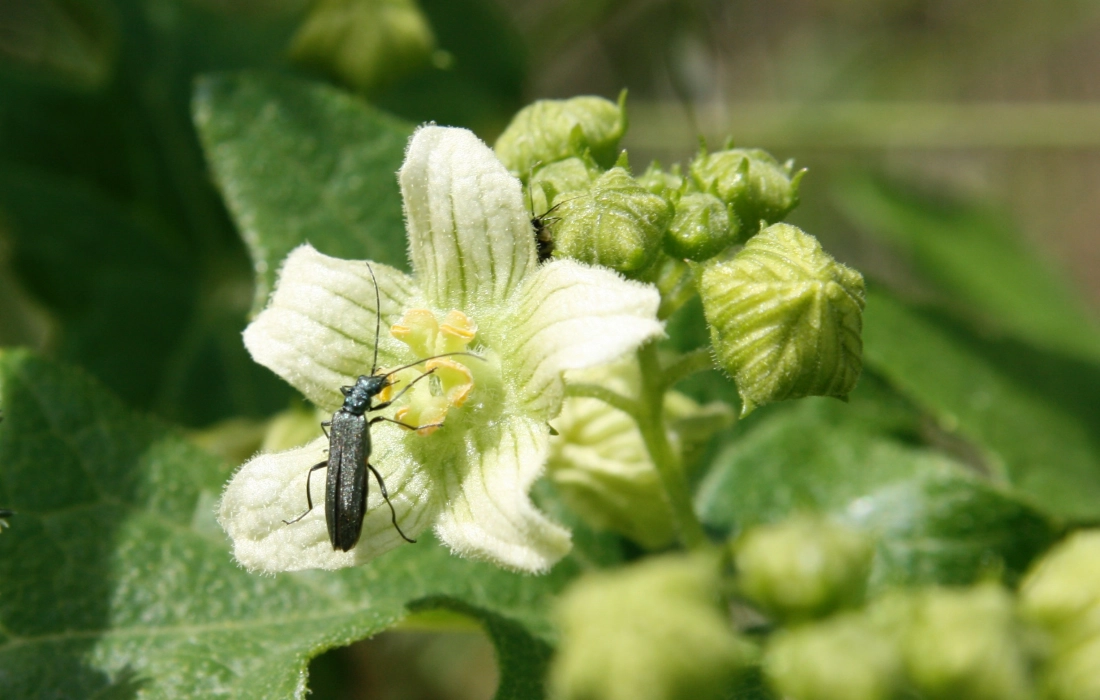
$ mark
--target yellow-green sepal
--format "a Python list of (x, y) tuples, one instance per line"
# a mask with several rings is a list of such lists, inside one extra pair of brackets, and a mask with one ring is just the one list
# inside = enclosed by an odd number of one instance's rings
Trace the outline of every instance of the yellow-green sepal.
[(862, 370), (862, 314), (864, 306), (864, 282), (860, 273), (840, 263), (823, 250), (817, 239), (788, 224), (773, 224), (754, 237), (730, 260), (712, 260), (702, 266), (698, 285), (717, 360), (734, 377), (743, 402), (742, 417), (759, 405), (772, 402), (815, 395), (845, 398), (854, 387)]

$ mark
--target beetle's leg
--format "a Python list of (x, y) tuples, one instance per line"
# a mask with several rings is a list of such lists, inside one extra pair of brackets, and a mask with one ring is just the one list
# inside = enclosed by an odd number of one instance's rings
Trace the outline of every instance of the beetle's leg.
[(330, 421), (324, 421), (320, 424), (323, 432), (326, 438), (330, 438), (330, 434), (326, 428), (330, 427), (332, 423), (331, 419)]
[(397, 400), (415, 384), (422, 379), (434, 373), (435, 368), (426, 371), (416, 378), (414, 379), (391, 399), (383, 403), (373, 406), (367, 410), (371, 411), (375, 411), (383, 409), (389, 406)]
[(415, 431), (431, 427), (440, 427), (444, 425), (444, 422), (433, 423), (417, 426), (383, 416), (371, 418), (370, 423), (372, 425), (378, 422), (384, 421), (393, 423)]
[(367, 461), (366, 466), (374, 475), (379, 485), (381, 495), (391, 510), (391, 519), (394, 527), (403, 539), (410, 543), (414, 543), (417, 541), (410, 538), (404, 534), (397, 522), (395, 509), (390, 501), (386, 487), (382, 478), (378, 471)]
[(302, 519), (307, 514), (311, 511), (313, 507), (310, 488), (310, 480), (313, 472), (321, 468), (329, 466), (327, 460), (311, 467), (307, 475), (307, 509), (297, 517), (292, 520), (282, 520), (287, 525), (295, 523)]

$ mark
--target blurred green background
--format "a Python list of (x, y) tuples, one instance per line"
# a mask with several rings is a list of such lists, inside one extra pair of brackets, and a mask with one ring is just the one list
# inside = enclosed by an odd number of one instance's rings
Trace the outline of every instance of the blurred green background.
[[(345, 87), (404, 120), (468, 126), (491, 142), (518, 108), (534, 99), (599, 94), (613, 99), (625, 86), (631, 125), (624, 143), (636, 172), (654, 158), (667, 165), (690, 158), (701, 135), (714, 147), (730, 138), (809, 168), (792, 221), (816, 236), (840, 259), (913, 299), (942, 301), (966, 314), (966, 285), (982, 286), (983, 242), (993, 237), (1017, 239), (1021, 259), (1036, 258), (1051, 271), (1048, 292), (1095, 320), (1100, 292), (1100, 2), (1081, 0), (966, 2), (956, 0), (775, 0), (769, 3), (641, 0), (386, 0), (115, 0), (5, 0), (0, 3), (0, 344), (29, 346), (87, 369), (133, 405), (197, 430), (233, 418), (262, 419), (296, 400), (287, 386), (250, 360), (238, 339), (253, 303), (253, 263), (215, 188), (191, 120), (193, 80), (205, 73), (246, 69), (288, 73)], [(441, 635), (399, 631), (319, 658), (312, 667), (316, 697), (491, 698), (495, 683), (491, 649), (480, 633), (467, 630)], [(1039, 315), (1005, 322), (1008, 331), (1031, 337), (1055, 323)], [(1074, 327), (1056, 329), (1058, 350), (1088, 354), (1093, 342), (1073, 343)], [(1014, 310), (1013, 290), (998, 288), (990, 295)], [(1078, 333), (1095, 339), (1097, 325), (1085, 322)], [(946, 255), (951, 246), (975, 252), (972, 257)], [(941, 300), (944, 288), (963, 292)]]

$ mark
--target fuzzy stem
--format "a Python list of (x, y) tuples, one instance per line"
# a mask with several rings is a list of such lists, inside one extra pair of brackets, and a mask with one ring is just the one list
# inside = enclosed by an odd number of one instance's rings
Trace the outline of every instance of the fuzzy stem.
[(682, 544), (689, 549), (699, 549), (707, 544), (706, 536), (694, 512), (688, 487), (685, 481), (680, 457), (669, 442), (663, 416), (664, 395), (668, 384), (661, 370), (656, 343), (650, 342), (640, 348), (637, 353), (641, 372), (642, 387), (635, 416), (648, 452), (655, 466), (672, 510), (675, 522)]
[(665, 389), (670, 388), (684, 379), (698, 372), (714, 368), (712, 351), (709, 346), (691, 351), (682, 355), (666, 367), (662, 373)]
[(566, 384), (565, 395), (569, 397), (575, 397), (592, 398), (600, 400), (632, 417), (637, 421), (640, 413), (639, 402), (622, 395), (615, 391), (599, 385), (586, 383)]

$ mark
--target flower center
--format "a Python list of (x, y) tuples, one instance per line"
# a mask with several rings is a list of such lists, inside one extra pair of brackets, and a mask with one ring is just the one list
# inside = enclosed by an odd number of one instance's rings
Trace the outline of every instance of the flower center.
[(403, 395), (404, 403), (395, 414), (395, 420), (413, 426), (421, 426), (417, 432), (423, 435), (429, 434), (441, 426), (450, 408), (463, 406), (474, 389), (474, 378), (469, 368), (454, 357), (435, 357), (447, 353), (464, 352), (477, 333), (477, 324), (461, 311), (451, 310), (440, 324), (432, 310), (412, 309), (406, 312), (398, 323), (391, 326), (391, 334), (410, 348), (417, 357), (429, 359), (421, 365), (403, 370), (393, 375), (393, 383), (379, 397), (386, 402), (426, 372), (431, 372), (431, 376), (416, 381)]

